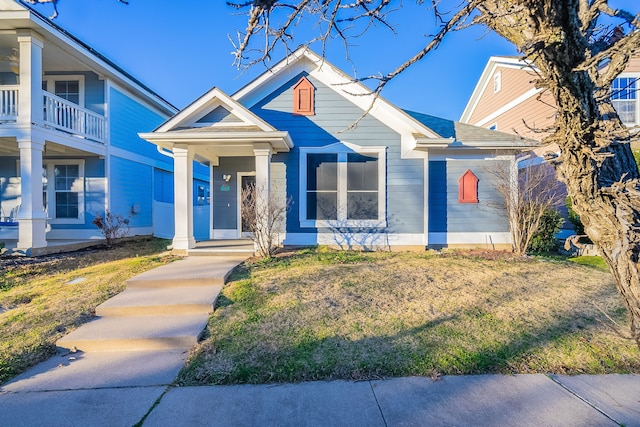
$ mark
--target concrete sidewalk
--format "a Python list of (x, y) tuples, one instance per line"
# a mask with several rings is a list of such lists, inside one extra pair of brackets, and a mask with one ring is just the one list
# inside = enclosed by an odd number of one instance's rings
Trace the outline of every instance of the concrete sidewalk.
[(166, 385), (126, 386), (126, 371), (121, 382), (105, 388), (85, 388), (47, 391), (10, 384), (0, 392), (0, 426), (131, 426), (143, 420), (145, 426), (447, 426), (486, 426), (507, 425), (530, 426), (640, 426), (640, 375), (566, 376), (526, 375), (506, 376), (500, 375), (446, 376), (437, 381), (427, 378), (415, 377), (355, 382), (348, 381), (314, 382), (295, 384), (186, 387), (175, 387)]

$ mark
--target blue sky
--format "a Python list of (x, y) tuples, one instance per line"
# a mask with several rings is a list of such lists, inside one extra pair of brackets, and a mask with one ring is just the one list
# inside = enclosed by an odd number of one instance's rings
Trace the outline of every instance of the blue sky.
[[(59, 0), (59, 13), (57, 23), (111, 59), (180, 109), (215, 85), (230, 95), (266, 70), (263, 65), (256, 65), (244, 72), (233, 66), (231, 38), (246, 26), (246, 17), (226, 5), (224, 0), (175, 1), (171, 0), (131, 0), (128, 6), (113, 0)], [(508, 42), (480, 27), (472, 27), (449, 35), (438, 49), (389, 84), (382, 96), (400, 107), (451, 119), (458, 119), (489, 57), (493, 55), (516, 55), (516, 51)], [(409, 0), (397, 12), (390, 15), (389, 20), (394, 26), (395, 34), (380, 25), (361, 37), (350, 40), (350, 62), (346, 58), (343, 45), (337, 40), (332, 41), (327, 52), (327, 60), (351, 75), (362, 76), (389, 72), (424, 45), (435, 29), (435, 20), (427, 5), (418, 5)], [(300, 23), (294, 30), (294, 47), (313, 37), (319, 30), (313, 21)], [(638, 13), (638, 0), (611, 0), (610, 3), (620, 5), (633, 12)], [(51, 12), (51, 5), (38, 5), (37, 9), (48, 16)]]

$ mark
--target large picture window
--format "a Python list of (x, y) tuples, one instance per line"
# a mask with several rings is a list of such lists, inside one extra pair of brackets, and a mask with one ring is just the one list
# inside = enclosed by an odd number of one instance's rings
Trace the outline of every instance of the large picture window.
[(354, 225), (384, 226), (385, 218), (385, 193), (384, 176), (386, 155), (384, 147), (360, 147), (349, 144), (335, 144), (331, 146), (318, 149), (306, 148), (301, 149), (301, 200), (300, 218), (302, 227), (321, 227), (337, 223), (346, 226)]

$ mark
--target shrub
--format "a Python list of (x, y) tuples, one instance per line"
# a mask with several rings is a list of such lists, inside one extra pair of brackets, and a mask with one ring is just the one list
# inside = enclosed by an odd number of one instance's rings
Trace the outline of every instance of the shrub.
[(129, 235), (129, 219), (113, 213), (106, 209), (104, 217), (101, 213), (96, 214), (92, 222), (95, 225), (99, 228), (105, 239), (107, 247), (112, 247), (115, 239), (117, 239)]
[(556, 250), (558, 246), (555, 236), (558, 232), (564, 221), (560, 213), (555, 208), (547, 208), (544, 212), (540, 219), (539, 227), (532, 237), (530, 245), (530, 250), (533, 252), (551, 252)]

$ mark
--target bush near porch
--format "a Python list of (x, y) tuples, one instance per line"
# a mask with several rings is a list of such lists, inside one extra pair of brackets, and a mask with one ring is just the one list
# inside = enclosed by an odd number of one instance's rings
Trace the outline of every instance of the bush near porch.
[(601, 310), (624, 325), (626, 313), (610, 274), (601, 268), (579, 265), (562, 258), (518, 258), (507, 252), (456, 251), (440, 253), (366, 253), (313, 249), (282, 254), (270, 261), (252, 260), (239, 267), (223, 290), (209, 324), (209, 337), (194, 350), (177, 382), (182, 385), (288, 382), (324, 379), (366, 379), (392, 376), (497, 373), (585, 373), (640, 372), (640, 355), (636, 346), (613, 332)]

